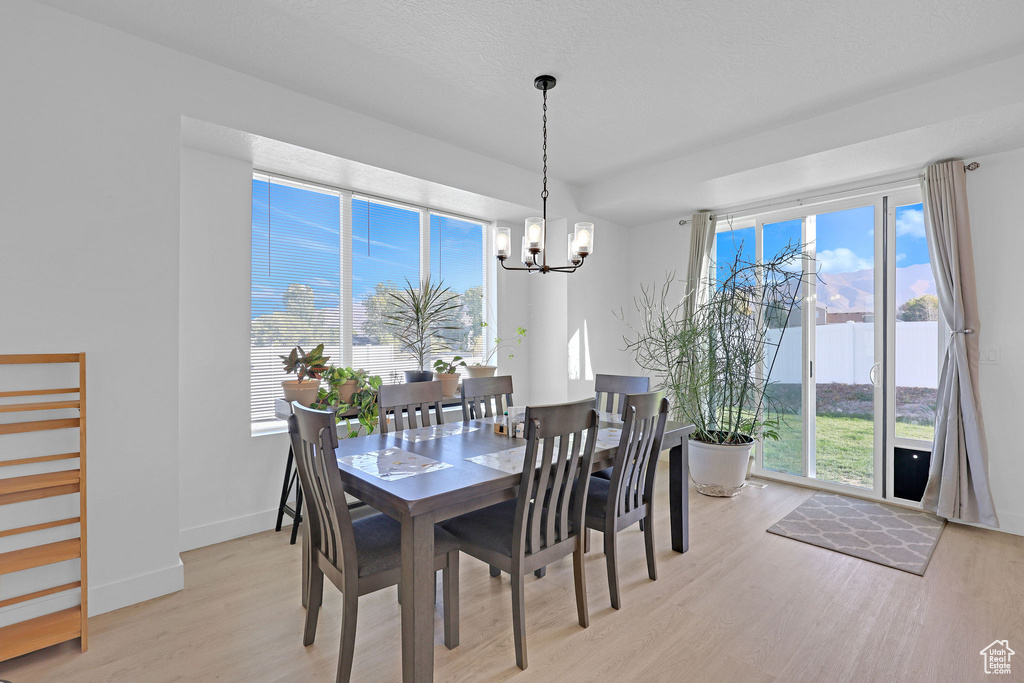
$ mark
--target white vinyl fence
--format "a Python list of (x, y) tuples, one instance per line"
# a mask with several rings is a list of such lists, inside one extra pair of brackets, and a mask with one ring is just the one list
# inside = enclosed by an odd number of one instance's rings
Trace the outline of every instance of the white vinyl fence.
[[(874, 323), (845, 322), (815, 326), (816, 342), (815, 377), (817, 383), (870, 384), (870, 370), (874, 362)], [(896, 348), (895, 369), (897, 386), (908, 387), (937, 388), (938, 370), (938, 321), (911, 322), (896, 321)], [(801, 327), (792, 327), (786, 331), (775, 364), (771, 379), (782, 384), (799, 384), (801, 380)], [(779, 338), (779, 330), (770, 330), (769, 338), (774, 344)]]

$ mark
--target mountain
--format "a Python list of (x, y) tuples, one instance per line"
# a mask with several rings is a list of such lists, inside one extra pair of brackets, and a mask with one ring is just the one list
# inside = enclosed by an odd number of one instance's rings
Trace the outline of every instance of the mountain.
[[(819, 273), (819, 279), (817, 283), (817, 304), (826, 306), (830, 312), (873, 311), (874, 277), (874, 270), (861, 270), (847, 273)], [(907, 301), (925, 294), (936, 294), (930, 264), (925, 263), (896, 268), (896, 304), (897, 308)]]

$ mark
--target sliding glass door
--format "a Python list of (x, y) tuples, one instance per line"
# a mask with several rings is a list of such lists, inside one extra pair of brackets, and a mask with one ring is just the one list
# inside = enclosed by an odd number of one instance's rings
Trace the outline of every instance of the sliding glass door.
[[(752, 260), (769, 259), (790, 243), (799, 245), (803, 255), (803, 279), (796, 309), (791, 313), (784, 331), (781, 319), (770, 324), (767, 365), (772, 365), (771, 394), (784, 409), (779, 438), (757, 444), (756, 471), (768, 477), (810, 483), (825, 489), (857, 491), (874, 497), (891, 496), (885, 480), (892, 477), (891, 463), (894, 445), (928, 449), (935, 402), (936, 353), (939, 345), (931, 306), (934, 290), (920, 216), (919, 192), (909, 190), (833, 202), (810, 211), (806, 208), (753, 217), (744, 222), (722, 222), (716, 246), (716, 262), (727, 264), (739, 249)], [(926, 337), (929, 354), (920, 350)]]

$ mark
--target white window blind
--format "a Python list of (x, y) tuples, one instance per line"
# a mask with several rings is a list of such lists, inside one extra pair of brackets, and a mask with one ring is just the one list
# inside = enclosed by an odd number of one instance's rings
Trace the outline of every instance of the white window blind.
[(400, 290), (408, 280), (415, 288), (420, 278), (420, 211), (357, 197), (352, 202), (352, 285), (353, 307), (352, 366), (380, 376), (385, 383), (404, 382), (403, 371), (419, 369), (415, 357), (395, 345), (384, 324), (384, 316), (394, 308), (390, 293)]
[(251, 413), (253, 422), (274, 420), (274, 400), (281, 396), (281, 381), (287, 379), (279, 355), (287, 355), (296, 344), (307, 350), (322, 342), (326, 353), (334, 363), (341, 358), (340, 271), (340, 193), (254, 176), (252, 188), (251, 360)]
[(485, 225), (481, 222), (340, 190), (296, 182), (256, 172), (252, 188), (251, 369), (251, 416), (253, 424), (274, 422), (274, 400), (281, 396), (280, 382), (286, 378), (280, 359), (297, 344), (308, 350), (322, 341), (331, 364), (363, 369), (389, 383), (404, 382), (403, 371), (418, 369), (416, 357), (396, 345), (383, 322), (394, 303), (388, 292), (400, 290), (408, 281), (416, 288), (421, 277), (430, 274), (435, 281), (441, 279), (459, 296), (459, 329), (449, 335), (453, 350), (441, 356), (461, 355), (470, 363), (481, 359), (484, 342), (480, 323), (487, 319), (485, 281)]
[(461, 329), (446, 335), (452, 348), (445, 356), (459, 355), (469, 364), (481, 362), (485, 353), (484, 347), (485, 339), (482, 323), (486, 320), (486, 299), (484, 291), (484, 277), (485, 249), (484, 228), (482, 224), (448, 216), (432, 213), (430, 217), (430, 269), (433, 276), (440, 279), (458, 295), (460, 300), (459, 319)]

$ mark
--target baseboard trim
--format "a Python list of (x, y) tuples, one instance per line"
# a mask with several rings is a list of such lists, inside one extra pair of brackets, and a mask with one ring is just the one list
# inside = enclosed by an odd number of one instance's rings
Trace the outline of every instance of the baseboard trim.
[(977, 523), (962, 522), (958, 520), (949, 520), (952, 522), (983, 529), (1007, 533), (1013, 535), (1024, 536), (1024, 514), (997, 512), (999, 518), (1000, 524), (999, 528)]
[[(179, 531), (179, 553), (265, 531), (274, 528), (276, 524), (277, 508), (185, 529)], [(284, 521), (290, 527), (292, 520), (286, 516)]]
[(175, 592), (184, 589), (184, 571), (182, 561), (178, 557), (176, 565), (99, 586), (91, 586), (89, 590), (89, 616), (94, 616)]

